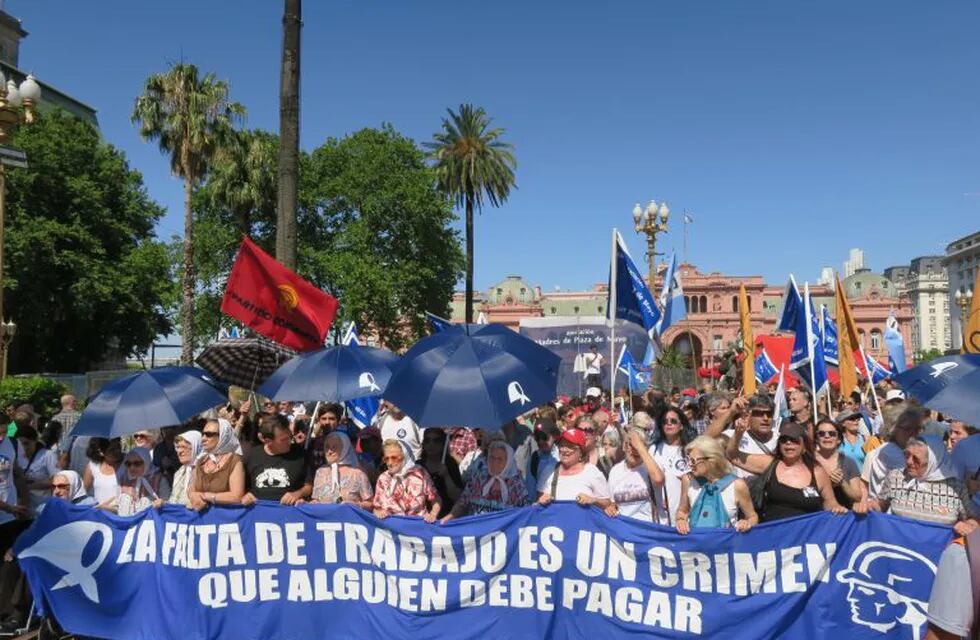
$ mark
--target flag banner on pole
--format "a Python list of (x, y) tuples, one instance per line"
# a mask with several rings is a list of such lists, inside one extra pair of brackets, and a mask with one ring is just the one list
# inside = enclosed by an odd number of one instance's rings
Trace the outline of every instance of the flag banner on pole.
[(452, 322), (429, 312), (426, 312), (426, 319), (430, 326), (433, 333), (441, 332), (453, 326)]
[(893, 375), (903, 372), (907, 369), (907, 364), (905, 354), (904, 340), (900, 332), (898, 322), (894, 310), (891, 310), (885, 324), (884, 339), (889, 358), (889, 367)]
[(788, 405), (785, 388), (785, 367), (781, 367), (779, 373), (779, 379), (774, 398), (773, 431), (778, 434), (783, 419), (783, 414), (787, 411)]
[(869, 354), (866, 355), (865, 372), (865, 377), (869, 377), (873, 384), (876, 384), (881, 381), (889, 378), (894, 374), (891, 370), (880, 363)]
[(786, 287), (783, 298), (783, 304), (776, 327), (776, 331), (796, 332), (798, 316), (803, 312), (803, 301), (796, 284), (794, 277), (791, 275)]
[(836, 326), (838, 330), (838, 369), (840, 377), (840, 389), (842, 397), (849, 398), (857, 386), (856, 364), (854, 352), (859, 350), (860, 340), (839, 275), (835, 280), (835, 298)]
[(743, 354), (743, 377), (743, 392), (747, 395), (756, 394), (755, 343), (751, 323), (749, 305), (745, 285), (740, 284), (738, 300), (739, 302), (740, 330)]
[(620, 353), (617, 370), (627, 377), (630, 392), (645, 390), (649, 386), (650, 380), (650, 376), (648, 372), (643, 371), (633, 358), (625, 343)]
[(821, 313), (822, 321), (821, 328), (822, 342), (825, 362), (830, 365), (839, 366), (838, 341), (838, 331), (826, 305), (821, 305)]
[(669, 327), (686, 318), (687, 312), (680, 275), (677, 268), (676, 254), (672, 254), (663, 282), (662, 290), (660, 296), (660, 303), (663, 310), (662, 317), (657, 328), (657, 334), (662, 336)]
[[(607, 298), (607, 319), (628, 321), (643, 327), (652, 340), (656, 325), (661, 320), (661, 314), (640, 272), (631, 258), (621, 235), (617, 233), (616, 238), (614, 259), (616, 263), (615, 275), (617, 281), (611, 284)], [(615, 310), (612, 303), (614, 285), (615, 287)]]
[(683, 537), (670, 528), (623, 517), (610, 518), (597, 508), (564, 502), (464, 518), (442, 526), (425, 524), (420, 518), (390, 517), (383, 520), (349, 505), (304, 505), (291, 508), (263, 501), (252, 507), (213, 507), (200, 513), (176, 505), (146, 510), (134, 517), (121, 517), (54, 499), (14, 546), (41, 613), (52, 614), (68, 633), (117, 640), (183, 640), (187, 638), (291, 639), (384, 637), (420, 640), (505, 638), (526, 640), (631, 637), (739, 639), (832, 637), (862, 640), (905, 639), (925, 637), (929, 597), (939, 557), (953, 536), (950, 528), (873, 512), (865, 517), (819, 513), (758, 525), (744, 535), (729, 529), (701, 529)]
[(779, 372), (769, 355), (764, 346), (756, 357), (754, 363), (754, 376), (758, 383), (765, 384), (772, 380)]
[(222, 312), (240, 321), (255, 331), (280, 344), (302, 351), (320, 348), (337, 312), (338, 301), (284, 266), (262, 250), (250, 238), (244, 237), (228, 280), (221, 308)]
[(793, 351), (791, 356), (790, 369), (800, 377), (810, 388), (815, 398), (824, 391), (828, 384), (828, 380), (820, 335), (820, 327), (813, 312), (812, 303), (807, 286), (802, 299), (802, 307), (801, 312), (795, 314), (797, 325), (795, 335)]
[[(367, 396), (348, 401), (345, 403), (348, 414), (358, 427), (363, 428), (370, 426), (372, 420), (377, 413), (380, 406), (380, 396)], [(357, 347), (361, 346), (355, 323), (352, 322), (343, 337), (342, 344), (346, 346)]]

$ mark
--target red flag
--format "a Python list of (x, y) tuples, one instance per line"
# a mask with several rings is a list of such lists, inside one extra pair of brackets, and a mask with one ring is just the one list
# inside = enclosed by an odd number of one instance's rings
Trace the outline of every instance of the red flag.
[(246, 236), (241, 246), (229, 277), (221, 308), (222, 312), (239, 320), (252, 329), (276, 342), (301, 351), (320, 348), (338, 310), (338, 300), (322, 291), (287, 268), (266, 253)]

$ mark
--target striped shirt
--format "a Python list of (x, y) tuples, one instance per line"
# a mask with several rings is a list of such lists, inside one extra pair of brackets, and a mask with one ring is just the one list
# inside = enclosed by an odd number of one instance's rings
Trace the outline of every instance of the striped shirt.
[(933, 481), (921, 481), (906, 488), (908, 481), (904, 469), (892, 469), (886, 476), (878, 495), (879, 501), (888, 505), (887, 513), (918, 520), (948, 525), (952, 525), (959, 521), (972, 517), (969, 495), (963, 482), (957, 478), (949, 478)]

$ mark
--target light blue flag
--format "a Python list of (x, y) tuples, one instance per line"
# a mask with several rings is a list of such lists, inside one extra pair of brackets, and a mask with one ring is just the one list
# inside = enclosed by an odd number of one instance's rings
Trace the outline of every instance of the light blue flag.
[(866, 354), (866, 371), (872, 382), (874, 384), (891, 377), (892, 373), (890, 370), (882, 365), (870, 355)]
[(453, 324), (452, 322), (429, 312), (426, 312), (426, 319), (434, 333), (440, 332), (450, 328)]
[(625, 400), (619, 403), (619, 419), (620, 425), (625, 426), (629, 424), (629, 418), (627, 414), (626, 405)]
[(907, 366), (905, 355), (904, 341), (899, 329), (894, 310), (891, 310), (885, 324), (884, 340), (889, 356), (889, 364), (892, 374), (897, 374), (906, 370)]
[(649, 386), (650, 380), (650, 376), (648, 372), (642, 370), (637, 364), (624, 344), (617, 367), (619, 372), (627, 376), (629, 391), (644, 390)]
[[(346, 409), (348, 414), (355, 423), (361, 428), (365, 428), (370, 426), (372, 420), (377, 413), (380, 405), (380, 396), (370, 396), (359, 398), (345, 402)], [(343, 338), (342, 342), (345, 346), (356, 347), (360, 347), (359, 337), (357, 332), (355, 323), (352, 322)]]
[(776, 331), (795, 332), (797, 327), (797, 318), (803, 311), (803, 300), (800, 294), (792, 274), (786, 286), (783, 298), (783, 305), (776, 328)]
[(810, 388), (815, 398), (827, 387), (828, 381), (819, 324), (813, 309), (812, 303), (807, 284), (803, 297), (803, 313), (796, 313), (797, 324), (793, 350), (791, 357), (790, 367)]
[(821, 305), (822, 313), (822, 338), (825, 363), (835, 366), (839, 365), (838, 335), (836, 325), (830, 314), (826, 305)]
[(755, 376), (757, 381), (761, 384), (765, 384), (778, 374), (779, 372), (772, 361), (764, 346), (760, 353), (755, 359)]
[(662, 335), (669, 327), (686, 318), (687, 312), (680, 275), (676, 267), (676, 254), (672, 254), (664, 279), (660, 299), (660, 303), (663, 309), (663, 316), (657, 328), (657, 334)]
[[(610, 283), (609, 293), (607, 297), (607, 318), (625, 320), (644, 327), (649, 337), (653, 339), (655, 329), (661, 318), (661, 314), (640, 272), (631, 258), (621, 235), (617, 232), (614, 258), (616, 266), (616, 283)], [(611, 308), (610, 299), (615, 285), (616, 300), (615, 309)]]

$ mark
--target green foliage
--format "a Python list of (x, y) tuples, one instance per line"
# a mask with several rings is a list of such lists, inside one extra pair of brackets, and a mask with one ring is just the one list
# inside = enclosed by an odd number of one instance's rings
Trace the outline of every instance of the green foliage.
[(11, 144), (26, 151), (30, 168), (7, 170), (7, 207), (5, 271), (5, 315), (18, 323), (11, 354), (10, 371), (84, 371), (108, 357), (146, 351), (156, 336), (172, 330), (166, 309), (176, 295), (169, 277), (170, 265), (165, 246), (154, 239), (153, 230), (164, 211), (148, 197), (140, 174), (130, 169), (122, 153), (100, 139), (98, 132), (89, 124), (59, 109), (41, 113), (33, 125), (20, 128)]
[(48, 416), (52, 415), (60, 410), (60, 397), (68, 392), (65, 386), (49, 378), (41, 376), (7, 376), (0, 383), (0, 407), (5, 407), (11, 404), (18, 405), (28, 403), (32, 405), (38, 414)]
[(944, 352), (938, 349), (932, 349), (928, 350), (921, 350), (915, 353), (914, 359), (914, 363), (918, 364), (930, 361), (943, 356)]
[[(342, 139), (329, 139), (311, 154), (301, 154), (299, 204), (299, 273), (342, 302), (333, 328), (339, 331), (345, 322), (356, 321), (362, 333), (376, 332), (388, 347), (399, 348), (425, 334), (424, 311), (446, 314), (454, 286), (463, 268), (458, 236), (449, 225), (455, 219), (448, 199), (437, 190), (434, 170), (426, 165), (424, 152), (413, 142), (387, 125), (379, 129), (364, 129)], [(217, 168), (195, 194), (198, 282), (195, 319), (204, 335), (215, 335), (222, 324), (230, 324), (219, 310), (225, 282), (244, 230), (265, 250), (273, 253), (277, 221), (271, 204), (276, 200), (275, 168), (278, 149), (277, 137), (260, 132), (243, 134), (252, 153), (228, 157), (231, 162), (249, 162), (255, 169), (228, 167)], [(253, 181), (261, 187), (253, 190), (228, 189), (225, 175)]]

